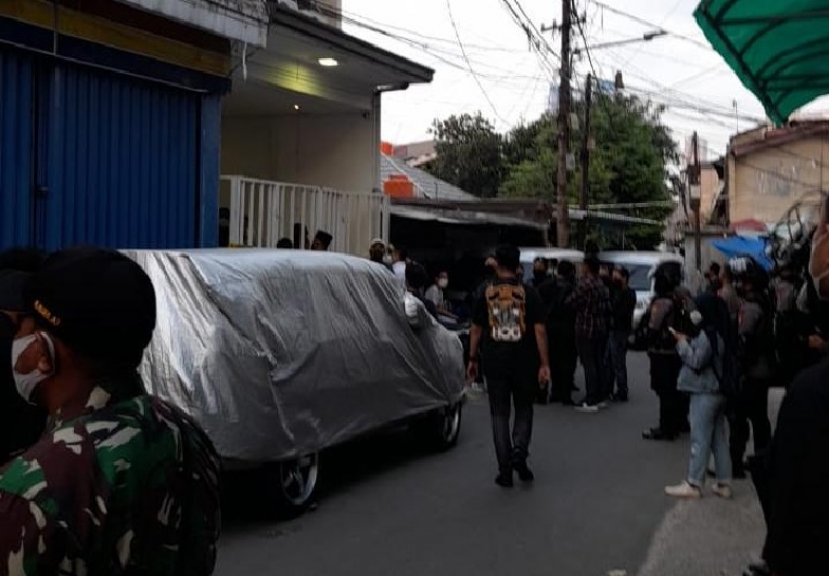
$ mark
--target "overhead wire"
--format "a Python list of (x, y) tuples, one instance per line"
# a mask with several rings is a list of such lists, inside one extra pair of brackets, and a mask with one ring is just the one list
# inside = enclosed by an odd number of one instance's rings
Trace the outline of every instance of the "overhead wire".
[(446, 6), (448, 15), (464, 59), (468, 67), (469, 71), (495, 115), (501, 122), (508, 125), (510, 123), (503, 118), (478, 77), (467, 55), (452, 11), (451, 0), (446, 0)]
[(638, 16), (611, 6), (599, 0), (592, 0), (595, 4), (608, 11), (615, 14), (629, 19), (645, 26), (655, 29), (660, 29), (665, 31), (671, 36), (682, 40), (707, 50), (714, 50), (710, 45), (686, 35), (677, 33)]

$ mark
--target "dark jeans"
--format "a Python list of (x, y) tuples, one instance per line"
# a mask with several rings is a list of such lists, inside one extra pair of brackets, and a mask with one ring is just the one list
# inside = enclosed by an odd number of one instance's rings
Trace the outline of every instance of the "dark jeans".
[[(510, 374), (504, 373), (487, 374), (487, 390), (489, 399), (494, 441), (499, 468), (506, 469), (523, 462), (528, 458), (533, 422), (533, 404), (537, 389), (534, 375), (528, 371), (519, 369)], [(514, 404), (515, 416), (511, 434), (510, 429), (511, 409)]]
[(576, 386), (576, 367), (578, 364), (578, 353), (576, 350), (575, 341), (568, 344), (557, 345), (550, 348), (550, 368), (552, 379), (552, 385), (550, 388), (550, 399), (555, 402), (563, 402), (572, 401), (573, 394), (573, 390)]
[(611, 370), (609, 373), (609, 390), (612, 395), (615, 387), (619, 394), (626, 397), (629, 392), (626, 359), (628, 347), (628, 340), (629, 334), (625, 331), (612, 331), (609, 336), (608, 345), (608, 355), (610, 360)]
[(771, 441), (771, 427), (768, 415), (768, 403), (769, 383), (750, 379), (745, 379), (740, 395), (734, 401), (730, 419), (731, 433), (730, 442), (732, 462), (735, 468), (741, 469), (750, 435), (749, 421), (753, 432), (755, 455), (764, 452), (768, 447)]
[(651, 387), (657, 394), (659, 398), (659, 427), (667, 436), (677, 436), (687, 426), (688, 400), (682, 393), (677, 390), (677, 380), (681, 366), (681, 362), (678, 356), (670, 354), (651, 354), (650, 359), (650, 365)]
[(606, 384), (608, 380), (602, 373), (606, 354), (607, 334), (601, 334), (591, 338), (577, 336), (576, 343), (579, 358), (584, 369), (586, 394), (584, 401), (590, 405), (595, 405), (606, 399), (607, 388)]

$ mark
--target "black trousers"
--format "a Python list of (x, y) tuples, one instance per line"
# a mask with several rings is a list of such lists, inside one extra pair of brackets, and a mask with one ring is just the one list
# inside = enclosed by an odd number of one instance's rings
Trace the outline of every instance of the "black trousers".
[(681, 367), (681, 361), (678, 356), (670, 354), (650, 354), (650, 368), (651, 386), (659, 398), (659, 427), (667, 436), (677, 436), (687, 426), (688, 400), (686, 396), (677, 390), (677, 380)]
[(755, 454), (763, 453), (768, 447), (771, 441), (771, 426), (768, 414), (768, 404), (769, 382), (746, 378), (740, 393), (734, 401), (730, 415), (730, 425), (731, 429), (730, 442), (730, 448), (733, 467), (740, 469), (742, 465), (751, 431), (753, 431)]
[(593, 406), (605, 400), (609, 391), (609, 380), (604, 370), (607, 346), (607, 334), (603, 333), (590, 338), (577, 336), (576, 343), (579, 358), (583, 366), (585, 377), (586, 396), (584, 401), (588, 404)]
[(572, 401), (572, 392), (575, 387), (575, 373), (578, 361), (578, 356), (575, 343), (575, 336), (572, 332), (556, 331), (550, 330), (549, 335), (550, 342), (549, 353), (551, 368), (551, 381), (550, 400), (558, 402), (567, 402)]
[[(528, 458), (533, 424), (533, 406), (537, 388), (536, 377), (528, 370), (519, 370), (509, 373), (499, 372), (487, 374), (487, 386), (492, 422), (493, 436), (499, 468), (505, 470), (524, 462)], [(510, 431), (511, 412), (514, 405), (515, 412), (514, 422)]]

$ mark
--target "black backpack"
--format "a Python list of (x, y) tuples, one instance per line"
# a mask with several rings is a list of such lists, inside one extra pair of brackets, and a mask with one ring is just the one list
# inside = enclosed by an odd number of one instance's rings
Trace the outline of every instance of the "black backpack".
[[(724, 349), (722, 357), (722, 373), (717, 372), (717, 362), (713, 362), (713, 369), (719, 384), (721, 394), (729, 398), (739, 396), (741, 389), (741, 372), (738, 356), (739, 340), (737, 324), (731, 318), (728, 306), (723, 299), (715, 298), (716, 308), (718, 331), (724, 342)], [(715, 355), (719, 354), (718, 346), (712, 342), (712, 349)], [(709, 334), (709, 342), (711, 338)]]

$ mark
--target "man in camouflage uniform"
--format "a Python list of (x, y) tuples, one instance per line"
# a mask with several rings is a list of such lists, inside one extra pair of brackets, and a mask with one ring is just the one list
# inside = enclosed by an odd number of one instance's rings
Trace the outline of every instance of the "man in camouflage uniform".
[(41, 575), (209, 575), (214, 569), (219, 528), (219, 460), (209, 440), (191, 420), (161, 400), (147, 395), (136, 369), (154, 330), (156, 309), (154, 289), (149, 278), (138, 265), (117, 252), (87, 248), (53, 254), (27, 284), (26, 297), (33, 314), (21, 324), (11, 352), (16, 388), (22, 397), (47, 409), (50, 416), (45, 434), (32, 448), (0, 469), (0, 576)]

